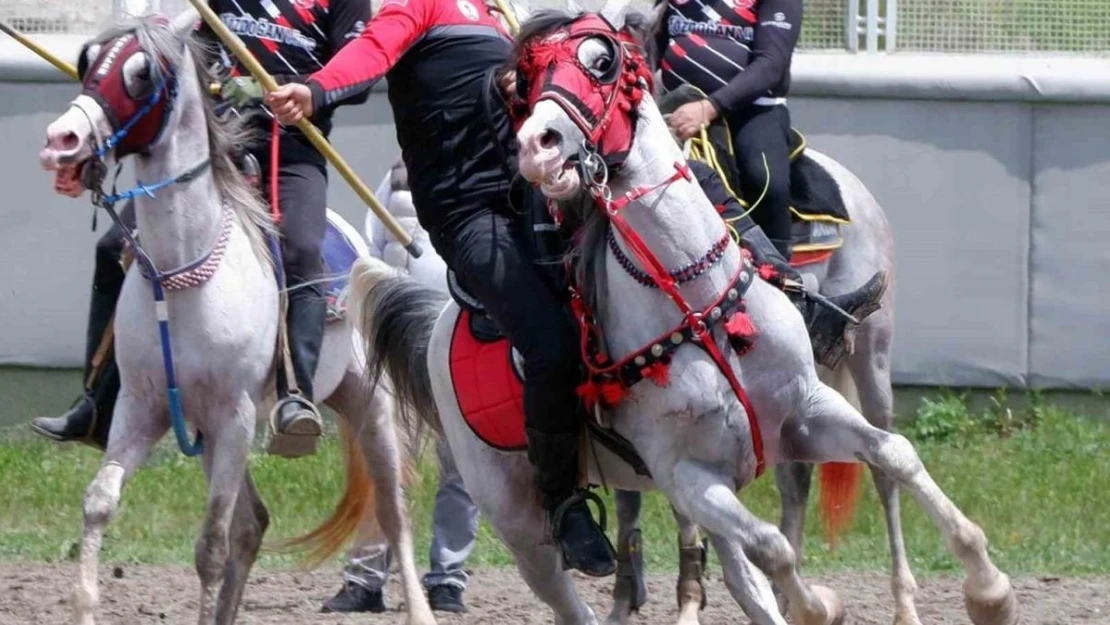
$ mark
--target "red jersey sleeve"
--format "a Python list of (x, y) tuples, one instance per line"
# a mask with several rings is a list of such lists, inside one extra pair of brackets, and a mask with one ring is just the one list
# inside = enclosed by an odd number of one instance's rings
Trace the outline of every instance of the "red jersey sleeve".
[(365, 89), (382, 78), (412, 44), (418, 41), (431, 26), (431, 0), (385, 0), (378, 13), (369, 21), (359, 37), (345, 46), (320, 70), (310, 76), (306, 82), (313, 93), (313, 102), (316, 109), (333, 105), (348, 95)]

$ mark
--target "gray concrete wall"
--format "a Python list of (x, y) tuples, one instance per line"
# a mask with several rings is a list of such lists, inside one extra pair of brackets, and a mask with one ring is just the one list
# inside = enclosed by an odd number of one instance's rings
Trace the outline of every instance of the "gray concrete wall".
[[(894, 368), (897, 383), (913, 384), (1074, 388), (1103, 387), (1110, 379), (1110, 326), (1103, 298), (1110, 294), (1110, 253), (1105, 242), (1110, 239), (1110, 134), (1110, 73), (1079, 60), (989, 59), (955, 61), (950, 57), (856, 57), (841, 55), (799, 55), (795, 62), (795, 86), (790, 105), (795, 125), (809, 136), (810, 145), (843, 162), (870, 188), (889, 216), (895, 231), (898, 278)], [(0, 362), (68, 367), (80, 363), (95, 234), (89, 231), (89, 203), (54, 196), (49, 178), (35, 163), (45, 127), (76, 92), (72, 84), (40, 82), (58, 74), (23, 57), (19, 62), (0, 63), (0, 189), (6, 190), (0, 208), (0, 317), (6, 322), (0, 336)], [(376, 91), (367, 105), (340, 111), (332, 141), (372, 187), (399, 153), (384, 92)], [(361, 228), (365, 209), (335, 173), (328, 196), (332, 207)], [(0, 60), (21, 53), (0, 47)]]

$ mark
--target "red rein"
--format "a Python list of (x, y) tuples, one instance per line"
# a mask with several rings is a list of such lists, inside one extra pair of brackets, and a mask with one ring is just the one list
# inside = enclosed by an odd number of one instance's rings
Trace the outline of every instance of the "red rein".
[[(712, 335), (711, 324), (719, 320), (723, 306), (734, 305), (741, 308), (727, 319), (725, 328), (740, 356), (749, 348), (757, 332), (747, 313), (743, 311), (739, 289), (748, 286), (751, 278), (749, 260), (744, 258), (736, 275), (719, 298), (704, 310), (696, 312), (678, 290), (674, 279), (622, 215), (620, 210), (645, 195), (681, 179), (692, 180), (688, 167), (675, 162), (676, 173), (658, 185), (636, 188), (614, 201), (597, 198), (613, 226), (625, 241), (631, 253), (658, 288), (666, 294), (684, 315), (684, 322), (663, 337), (614, 364), (599, 369), (588, 352), (589, 312), (580, 298), (576, 297), (571, 301), (576, 305), (576, 314), (583, 331), (583, 358), (590, 370), (591, 379), (578, 390), (587, 405), (600, 403), (609, 406), (619, 403), (627, 391), (627, 386), (619, 377), (599, 381), (600, 374), (620, 369), (632, 361), (642, 359), (662, 342), (682, 336), (688, 329), (692, 334), (692, 340), (711, 357), (728, 382), (747, 414), (756, 462), (756, 477), (761, 476), (766, 467), (762, 436), (755, 411), (746, 393)], [(651, 379), (661, 386), (667, 385), (669, 365), (668, 361), (647, 363), (639, 372), (642, 377)]]

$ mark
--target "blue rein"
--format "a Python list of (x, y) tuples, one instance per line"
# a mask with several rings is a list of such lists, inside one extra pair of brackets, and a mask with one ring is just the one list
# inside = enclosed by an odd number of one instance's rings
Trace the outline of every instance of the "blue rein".
[[(203, 434), (198, 430), (195, 442), (190, 442), (186, 426), (180, 391), (177, 386), (169, 327), (169, 316), (163, 284), (168, 275), (159, 271), (149, 256), (142, 248), (114, 209), (116, 202), (144, 195), (152, 199), (156, 197), (154, 192), (169, 186), (194, 179), (210, 165), (210, 159), (206, 158), (183, 174), (149, 185), (139, 184), (133, 189), (120, 193), (105, 194), (99, 190), (93, 190), (93, 204), (105, 210), (131, 246), (145, 276), (152, 285), (167, 385), (167, 393), (172, 427), (181, 452), (190, 458), (203, 453)], [(137, 112), (95, 151), (96, 159), (101, 159), (119, 144), (138, 121), (152, 110), (160, 100), (164, 83), (158, 85), (153, 94)], [(176, 98), (175, 81), (169, 89), (170, 106)], [(164, 131), (167, 120), (163, 119), (158, 136)], [(168, 108), (164, 115), (168, 116), (171, 112)], [(172, 81), (173, 74), (172, 69), (169, 75)]]

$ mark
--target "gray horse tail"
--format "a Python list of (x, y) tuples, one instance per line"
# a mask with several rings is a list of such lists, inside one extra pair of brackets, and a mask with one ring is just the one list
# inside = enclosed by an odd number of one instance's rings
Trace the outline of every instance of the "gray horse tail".
[(428, 350), (435, 322), (445, 306), (448, 296), (440, 290), (423, 285), (402, 272), (376, 258), (364, 258), (357, 261), (351, 269), (349, 298), (352, 305), (352, 318), (358, 320), (360, 331), (365, 341), (368, 377), (371, 383), (376, 384), (386, 377), (399, 401), (399, 416), (403, 428), (410, 433), (420, 433), (424, 424), (441, 433), (440, 421), (433, 394), (428, 365)]

